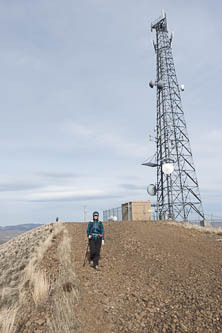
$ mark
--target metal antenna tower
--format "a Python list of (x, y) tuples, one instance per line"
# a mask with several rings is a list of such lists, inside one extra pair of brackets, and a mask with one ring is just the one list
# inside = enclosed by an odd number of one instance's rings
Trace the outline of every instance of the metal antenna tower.
[(183, 110), (181, 101), (180, 90), (184, 91), (184, 86), (178, 84), (173, 58), (171, 45), (172, 43), (172, 33), (169, 38), (166, 15), (164, 12), (163, 15), (151, 24), (151, 31), (156, 30), (156, 41), (153, 43), (156, 55), (156, 82), (150, 81), (150, 88), (157, 87), (157, 107), (156, 130), (156, 153), (154, 162), (148, 162), (142, 164), (157, 168), (157, 184), (151, 188), (151, 195), (157, 195), (157, 216), (158, 220), (167, 219), (182, 221), (187, 221), (198, 220), (199, 222), (204, 221), (204, 216), (196, 174)]

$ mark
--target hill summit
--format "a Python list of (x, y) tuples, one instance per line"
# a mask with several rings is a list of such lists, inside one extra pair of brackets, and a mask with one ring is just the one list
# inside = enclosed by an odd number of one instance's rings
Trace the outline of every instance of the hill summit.
[(98, 333), (173, 332), (222, 332), (222, 290), (221, 286), (222, 246), (220, 233), (201, 232), (165, 222), (114, 222), (104, 223), (105, 235), (105, 244), (101, 250), (100, 270), (96, 271), (87, 264), (83, 267), (85, 253), (87, 246), (86, 231), (87, 223), (64, 223), (58, 222), (36, 228), (17, 237), (0, 246), (1, 276), (0, 280), (1, 296), (0, 305), (1, 309), (0, 322), (1, 332), (7, 333), (56, 332)]

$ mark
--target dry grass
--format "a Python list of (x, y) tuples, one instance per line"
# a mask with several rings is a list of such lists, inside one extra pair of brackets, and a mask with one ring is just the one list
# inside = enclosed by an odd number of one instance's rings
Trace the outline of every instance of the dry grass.
[[(0, 296), (0, 332), (9, 333), (15, 333), (21, 319), (24, 320), (21, 316), (28, 304), (32, 304), (33, 310), (37, 311), (48, 304), (49, 296), (52, 289), (47, 277), (49, 272), (42, 271), (40, 267), (42, 262), (47, 254), (47, 251), (56, 239), (58, 234), (63, 232), (63, 238), (57, 249), (57, 257), (60, 262), (60, 266), (59, 276), (53, 287), (53, 297), (50, 296), (50, 301), (53, 307), (53, 314), (47, 322), (48, 328), (45, 330), (49, 333), (62, 332), (67, 333), (78, 332), (79, 324), (75, 318), (74, 313), (74, 307), (78, 301), (79, 295), (78, 282), (72, 266), (73, 261), (72, 254), (71, 240), (65, 227), (64, 223), (58, 222), (50, 226), (47, 235), (42, 231), (33, 231), (25, 236), (21, 241), (17, 240), (8, 244), (4, 251), (0, 252), (0, 258), (8, 259), (3, 262), (4, 272), (2, 276), (6, 274), (7, 285), (3, 283)], [(21, 249), (23, 253), (25, 260), (18, 260), (17, 256), (20, 252), (19, 259), (21, 257)], [(16, 288), (10, 288), (10, 282), (13, 286), (16, 282)], [(15, 269), (9, 265), (12, 261), (14, 263)], [(8, 248), (13, 255), (8, 257)], [(9, 275), (13, 275), (13, 279), (7, 279)], [(19, 271), (19, 279), (16, 280), (16, 275)], [(0, 280), (0, 288), (1, 286), (1, 278)], [(15, 250), (15, 243), (17, 249)]]
[(50, 287), (50, 286), (45, 273), (43, 272), (38, 272), (40, 271), (36, 272), (33, 278), (33, 290), (32, 294), (34, 302), (36, 306), (40, 305), (43, 303), (47, 301), (49, 295)]
[(50, 235), (45, 241), (40, 243), (36, 256), (36, 260), (39, 264), (41, 262), (44, 256), (44, 255), (49, 247), (51, 246), (53, 237), (54, 237), (54, 233)]
[(0, 245), (0, 332), (9, 333), (13, 333), (16, 320), (16, 316), (20, 307), (21, 301), (24, 301), (24, 290), (20, 296), (21, 287), (23, 284), (24, 268), (26, 268), (26, 273), (29, 277), (33, 276), (35, 266), (37, 262), (35, 255), (40, 244), (51, 235), (52, 225), (45, 225), (24, 233), (10, 240), (6, 243)]
[(36, 257), (32, 257), (34, 258), (31, 258), (27, 266), (25, 267), (24, 272), (24, 279), (25, 281), (30, 280), (32, 280), (33, 274), (34, 276), (35, 267), (37, 262)]
[(80, 328), (80, 323), (75, 319), (75, 315), (73, 311), (74, 307), (76, 304), (76, 293), (74, 289), (73, 289), (68, 293), (70, 294), (64, 294), (58, 299), (55, 302), (53, 318), (48, 323), (48, 328), (50, 333), (60, 332), (67, 333), (77, 333), (79, 328)]
[[(16, 326), (15, 322), (17, 322), (19, 318), (19, 310), (24, 307), (28, 298), (28, 293), (30, 293), (36, 307), (46, 301), (49, 295), (50, 287), (46, 277), (46, 274), (38, 269), (39, 264), (43, 258), (47, 250), (51, 245), (54, 237), (65, 227), (60, 223), (54, 229), (54, 225), (47, 225), (27, 232), (19, 236), (0, 246), (0, 256), (2, 272), (0, 282), (0, 308), (1, 312), (0, 319), (0, 332), (8, 332), (13, 333)], [(13, 285), (13, 289), (9, 287)]]
[(78, 283), (72, 264), (72, 255), (71, 240), (68, 234), (67, 230), (65, 230), (63, 239), (58, 248), (58, 257), (60, 261), (61, 265), (60, 273), (59, 278), (56, 284), (56, 295), (60, 295), (60, 297), (54, 300), (54, 310), (52, 318), (48, 322), (48, 328), (50, 333), (59, 332), (69, 333), (73, 332), (77, 332), (80, 326), (78, 322), (75, 317), (74, 308), (79, 299), (79, 294)]
[(57, 234), (61, 232), (62, 231), (64, 231), (64, 227), (65, 228), (63, 223), (61, 222), (57, 222), (55, 223), (54, 224), (54, 233)]
[(36, 306), (40, 305), (42, 302), (46, 302), (49, 295), (50, 286), (45, 273), (40, 271), (38, 267), (47, 251), (52, 244), (53, 240), (58, 234), (64, 230), (64, 225), (60, 222), (53, 226), (53, 230), (46, 240), (40, 243), (39, 247), (38, 247), (36, 255), (30, 260), (28, 264), (24, 270), (23, 280), (21, 284), (20, 293), (20, 305), (24, 302), (26, 294), (25, 285), (29, 284), (30, 289), (34, 302)]
[(3, 287), (1, 293), (1, 301), (3, 301), (3, 303), (8, 296), (9, 294), (10, 296), (11, 288), (7, 287)]
[(2, 310), (1, 311), (0, 315), (1, 331), (3, 333), (14, 333), (15, 331), (14, 324), (17, 312), (17, 309), (14, 307), (10, 308), (6, 308)]
[(52, 244), (52, 243), (55, 238), (60, 232), (64, 231), (64, 225), (62, 222), (58, 222), (53, 224), (53, 231), (49, 237), (43, 242), (40, 245), (37, 252), (37, 260), (39, 264), (42, 260), (45, 254), (48, 249)]
[(173, 222), (167, 221), (166, 223), (170, 225), (173, 225), (178, 227), (182, 227), (187, 229), (196, 230), (200, 232), (209, 233), (217, 234), (218, 235), (222, 235), (222, 228), (208, 227), (203, 227), (198, 225), (194, 225), (190, 223), (186, 222)]

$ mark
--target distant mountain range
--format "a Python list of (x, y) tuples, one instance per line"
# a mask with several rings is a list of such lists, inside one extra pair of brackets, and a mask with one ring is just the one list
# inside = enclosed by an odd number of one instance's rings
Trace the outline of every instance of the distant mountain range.
[(33, 229), (43, 225), (44, 224), (20, 224), (18, 225), (4, 226), (0, 226), (0, 245), (4, 243), (18, 235)]
[(19, 224), (20, 225), (3, 226), (5, 227), (0, 226), (0, 230), (3, 231), (15, 230), (22, 231), (27, 231), (38, 227), (44, 224)]

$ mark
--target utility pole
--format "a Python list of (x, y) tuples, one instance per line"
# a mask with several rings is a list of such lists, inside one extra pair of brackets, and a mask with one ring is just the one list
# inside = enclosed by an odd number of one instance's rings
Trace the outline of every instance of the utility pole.
[(84, 206), (83, 209), (83, 222), (86, 222), (87, 214), (87, 206)]

